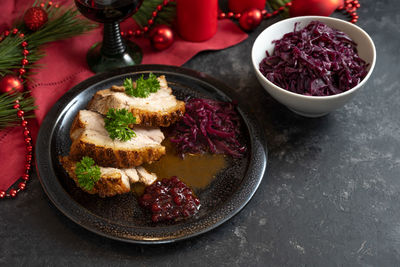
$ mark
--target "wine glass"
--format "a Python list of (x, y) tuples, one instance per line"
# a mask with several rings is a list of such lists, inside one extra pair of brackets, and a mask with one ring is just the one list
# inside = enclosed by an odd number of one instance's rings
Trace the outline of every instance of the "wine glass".
[(96, 73), (106, 71), (115, 68), (140, 64), (142, 57), (142, 53), (140, 47), (128, 40), (123, 40), (121, 36), (119, 23), (126, 18), (135, 13), (136, 13), (143, 1), (144, 0), (75, 0), (75, 3), (79, 11), (86, 17), (97, 22), (105, 23), (104, 24), (103, 42), (95, 43), (90, 49), (87, 54), (87, 62), (91, 70)]

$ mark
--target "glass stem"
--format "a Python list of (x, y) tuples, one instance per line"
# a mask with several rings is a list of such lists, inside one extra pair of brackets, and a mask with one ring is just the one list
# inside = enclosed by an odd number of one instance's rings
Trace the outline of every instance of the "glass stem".
[(120, 32), (120, 27), (119, 22), (114, 22), (110, 23), (104, 23), (103, 41), (101, 51), (101, 53), (107, 56), (114, 56), (123, 54), (126, 50), (126, 46), (123, 41)]

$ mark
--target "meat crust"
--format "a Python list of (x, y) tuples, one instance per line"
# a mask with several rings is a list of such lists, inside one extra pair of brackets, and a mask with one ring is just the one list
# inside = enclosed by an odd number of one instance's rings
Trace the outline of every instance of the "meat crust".
[(142, 165), (144, 163), (150, 163), (157, 160), (166, 153), (165, 147), (161, 145), (164, 135), (158, 128), (143, 127), (139, 126), (133, 128), (136, 134), (132, 139), (126, 142), (111, 139), (104, 127), (104, 120), (101, 115), (91, 111), (80, 110), (73, 122), (70, 132), (72, 143), (70, 150), (70, 159), (78, 161), (84, 156), (91, 157), (98, 165), (106, 167), (123, 168), (129, 168)]
[(130, 96), (125, 93), (124, 87), (120, 86), (113, 86), (109, 89), (101, 90), (97, 92), (89, 103), (87, 109), (98, 112), (102, 114), (106, 114), (110, 108), (119, 109), (125, 108), (136, 117), (136, 123), (145, 126), (156, 126), (167, 127), (179, 120), (185, 114), (185, 105), (183, 101), (179, 101), (172, 93), (172, 89), (168, 85), (164, 75), (158, 77), (160, 84), (160, 89), (155, 93), (151, 93), (149, 97), (145, 98), (139, 98)]

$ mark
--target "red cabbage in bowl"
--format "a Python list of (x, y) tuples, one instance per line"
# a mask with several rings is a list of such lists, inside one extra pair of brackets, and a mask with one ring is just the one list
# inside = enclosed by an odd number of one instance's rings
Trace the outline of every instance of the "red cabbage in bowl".
[(358, 56), (356, 44), (349, 36), (339, 30), (333, 29), (321, 22), (317, 21), (312, 21), (305, 28), (298, 30), (294, 26), (294, 31), (286, 34), (279, 40), (274, 40), (275, 47), (271, 56), (266, 50), (266, 57), (260, 62), (259, 67), (260, 72), (269, 80), (276, 85), (282, 88), (295, 93), (312, 96), (326, 96), (338, 94), (346, 91), (356, 86), (367, 74), (367, 70), (368, 64)]

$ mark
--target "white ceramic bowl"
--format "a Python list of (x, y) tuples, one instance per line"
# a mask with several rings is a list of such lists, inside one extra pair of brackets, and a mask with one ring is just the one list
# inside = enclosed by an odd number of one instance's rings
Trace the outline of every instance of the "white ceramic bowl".
[[(261, 84), (272, 97), (296, 113), (308, 117), (319, 117), (325, 115), (334, 110), (341, 107), (353, 97), (356, 91), (362, 87), (368, 80), (374, 68), (376, 60), (376, 52), (374, 43), (368, 34), (359, 27), (351, 23), (336, 18), (315, 16), (304, 16), (302, 17), (296, 17), (280, 21), (268, 27), (258, 36), (253, 45), (252, 50), (252, 61), (255, 72), (258, 79)], [(274, 47), (271, 41), (283, 38), (284, 34), (293, 31), (295, 23), (298, 23), (297, 29), (301, 29), (314, 20), (320, 21), (333, 28), (335, 28), (347, 34), (356, 42), (359, 56), (369, 64), (368, 74), (358, 85), (347, 91), (336, 95), (328, 96), (307, 96), (298, 94), (285, 90), (269, 81), (259, 70), (259, 64), (266, 56), (265, 52), (267, 51), (272, 54)]]

